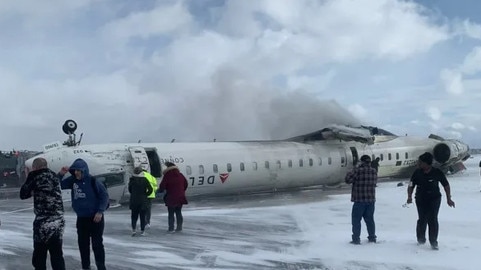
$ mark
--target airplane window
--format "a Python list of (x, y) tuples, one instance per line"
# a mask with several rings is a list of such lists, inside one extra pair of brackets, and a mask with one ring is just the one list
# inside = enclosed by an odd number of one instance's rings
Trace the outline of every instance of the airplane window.
[(309, 158), (309, 166), (313, 166), (313, 159), (311, 158)]
[(345, 157), (341, 157), (341, 164), (344, 164), (345, 162)]
[(399, 153), (396, 153), (396, 160), (399, 160), (400, 156)]
[(216, 173), (218, 172), (218, 165), (217, 164), (213, 164), (213, 172)]
[(268, 169), (269, 169), (269, 162), (267, 161), (265, 161), (265, 168)]
[(230, 163), (227, 163), (227, 171), (230, 172), (232, 171), (232, 167)]
[(380, 160), (383, 161), (384, 160), (383, 155), (384, 154), (380, 154)]
[(276, 163), (279, 170), (281, 167), (281, 161), (278, 160)]
[(204, 174), (204, 166), (203, 165), (199, 165), (199, 174), (202, 174), (200, 175)]
[(388, 153), (388, 160), (391, 160), (392, 158), (392, 157), (391, 153)]
[(191, 166), (186, 166), (186, 173), (187, 175), (191, 175), (192, 173), (192, 171)]
[(405, 159), (408, 159), (409, 157), (408, 153), (406, 151), (405, 155)]
[(288, 160), (288, 167), (292, 167), (292, 160)]
[(257, 167), (257, 162), (253, 162), (252, 165), (253, 165), (253, 169), (256, 170), (257, 170), (258, 166)]
[(303, 159), (300, 159), (299, 162), (299, 167), (303, 167)]
[(240, 163), (240, 171), (244, 171), (245, 169), (244, 163)]
[(94, 177), (99, 181), (104, 183), (107, 188), (114, 186), (124, 185), (124, 176), (122, 173), (116, 173), (118, 174), (113, 174), (99, 175)]
[(332, 163), (332, 158), (330, 157), (328, 157), (328, 164), (331, 165)]
[(322, 164), (322, 159), (323, 158), (319, 157), (319, 166), (323, 165)]

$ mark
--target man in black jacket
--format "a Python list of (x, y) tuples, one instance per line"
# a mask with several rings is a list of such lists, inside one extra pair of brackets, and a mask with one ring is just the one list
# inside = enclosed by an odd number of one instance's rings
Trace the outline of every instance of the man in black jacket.
[(455, 207), (455, 203), (451, 200), (450, 185), (443, 172), (436, 168), (432, 167), (433, 159), (433, 154), (426, 152), (420, 156), (419, 155), (418, 164), (419, 168), (414, 172), (407, 190), (408, 195), (407, 204), (412, 203), (412, 194), (415, 187), (416, 187), (415, 201), (417, 206), (418, 216), (416, 231), (418, 244), (424, 244), (426, 241), (426, 229), (429, 225), (429, 240), (432, 248), (436, 250), (438, 249), (438, 240), (437, 242), (439, 228), (438, 219), (438, 214), (442, 196), (439, 187), (439, 182), (444, 188), (447, 199), (447, 204), (451, 207)]
[(27, 199), (33, 196), (35, 219), (33, 223), (33, 231), (34, 249), (32, 259), (32, 264), (36, 270), (46, 270), (47, 251), (50, 253), (51, 265), (53, 270), (65, 270), (65, 265), (62, 248), (63, 242), (63, 235), (65, 223), (61, 189), (60, 186), (60, 181), (56, 174), (47, 168), (47, 161), (42, 158), (36, 158), (33, 162), (32, 167), (33, 171), (29, 173), (26, 182), (21, 186), (20, 195), (20, 199)]

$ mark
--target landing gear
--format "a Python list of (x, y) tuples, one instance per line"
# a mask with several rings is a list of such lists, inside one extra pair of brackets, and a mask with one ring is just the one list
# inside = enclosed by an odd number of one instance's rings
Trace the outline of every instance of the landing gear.
[(82, 133), (78, 142), (76, 140), (75, 132), (77, 128), (77, 124), (74, 120), (68, 119), (70, 120), (66, 120), (62, 127), (63, 132), (69, 136), (68, 140), (64, 142), (64, 145), (69, 146), (76, 146), (80, 144), (82, 137), (83, 134)]
[(77, 123), (73, 120), (69, 120), (71, 119), (67, 120), (66, 120), (62, 127), (63, 132), (68, 135), (74, 134), (77, 128)]

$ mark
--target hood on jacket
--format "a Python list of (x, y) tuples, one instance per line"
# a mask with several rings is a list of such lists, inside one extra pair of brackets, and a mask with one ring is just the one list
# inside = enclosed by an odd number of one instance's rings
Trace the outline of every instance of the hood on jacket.
[(78, 170), (82, 172), (82, 178), (84, 178), (88, 176), (89, 174), (89, 169), (87, 164), (83, 159), (79, 158), (72, 163), (72, 164), (69, 169), (70, 174), (73, 176), (75, 176), (75, 170)]
[(176, 170), (179, 171), (179, 170), (177, 166), (170, 166), (163, 170), (162, 174), (163, 172), (163, 176), (164, 175), (169, 172), (172, 171)]

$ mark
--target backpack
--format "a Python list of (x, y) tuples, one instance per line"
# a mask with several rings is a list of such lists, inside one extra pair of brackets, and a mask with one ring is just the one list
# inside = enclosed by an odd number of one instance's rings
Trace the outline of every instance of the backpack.
[[(92, 190), (93, 188), (95, 195), (98, 197), (96, 198), (100, 198), (98, 187), (97, 188), (96, 182), (98, 182), (95, 177), (91, 177), (92, 182), (91, 180)], [(107, 205), (105, 210), (109, 209), (110, 205), (110, 198), (107, 203)], [(106, 184), (103, 182), (101, 182), (105, 188), (108, 194), (108, 190)]]

